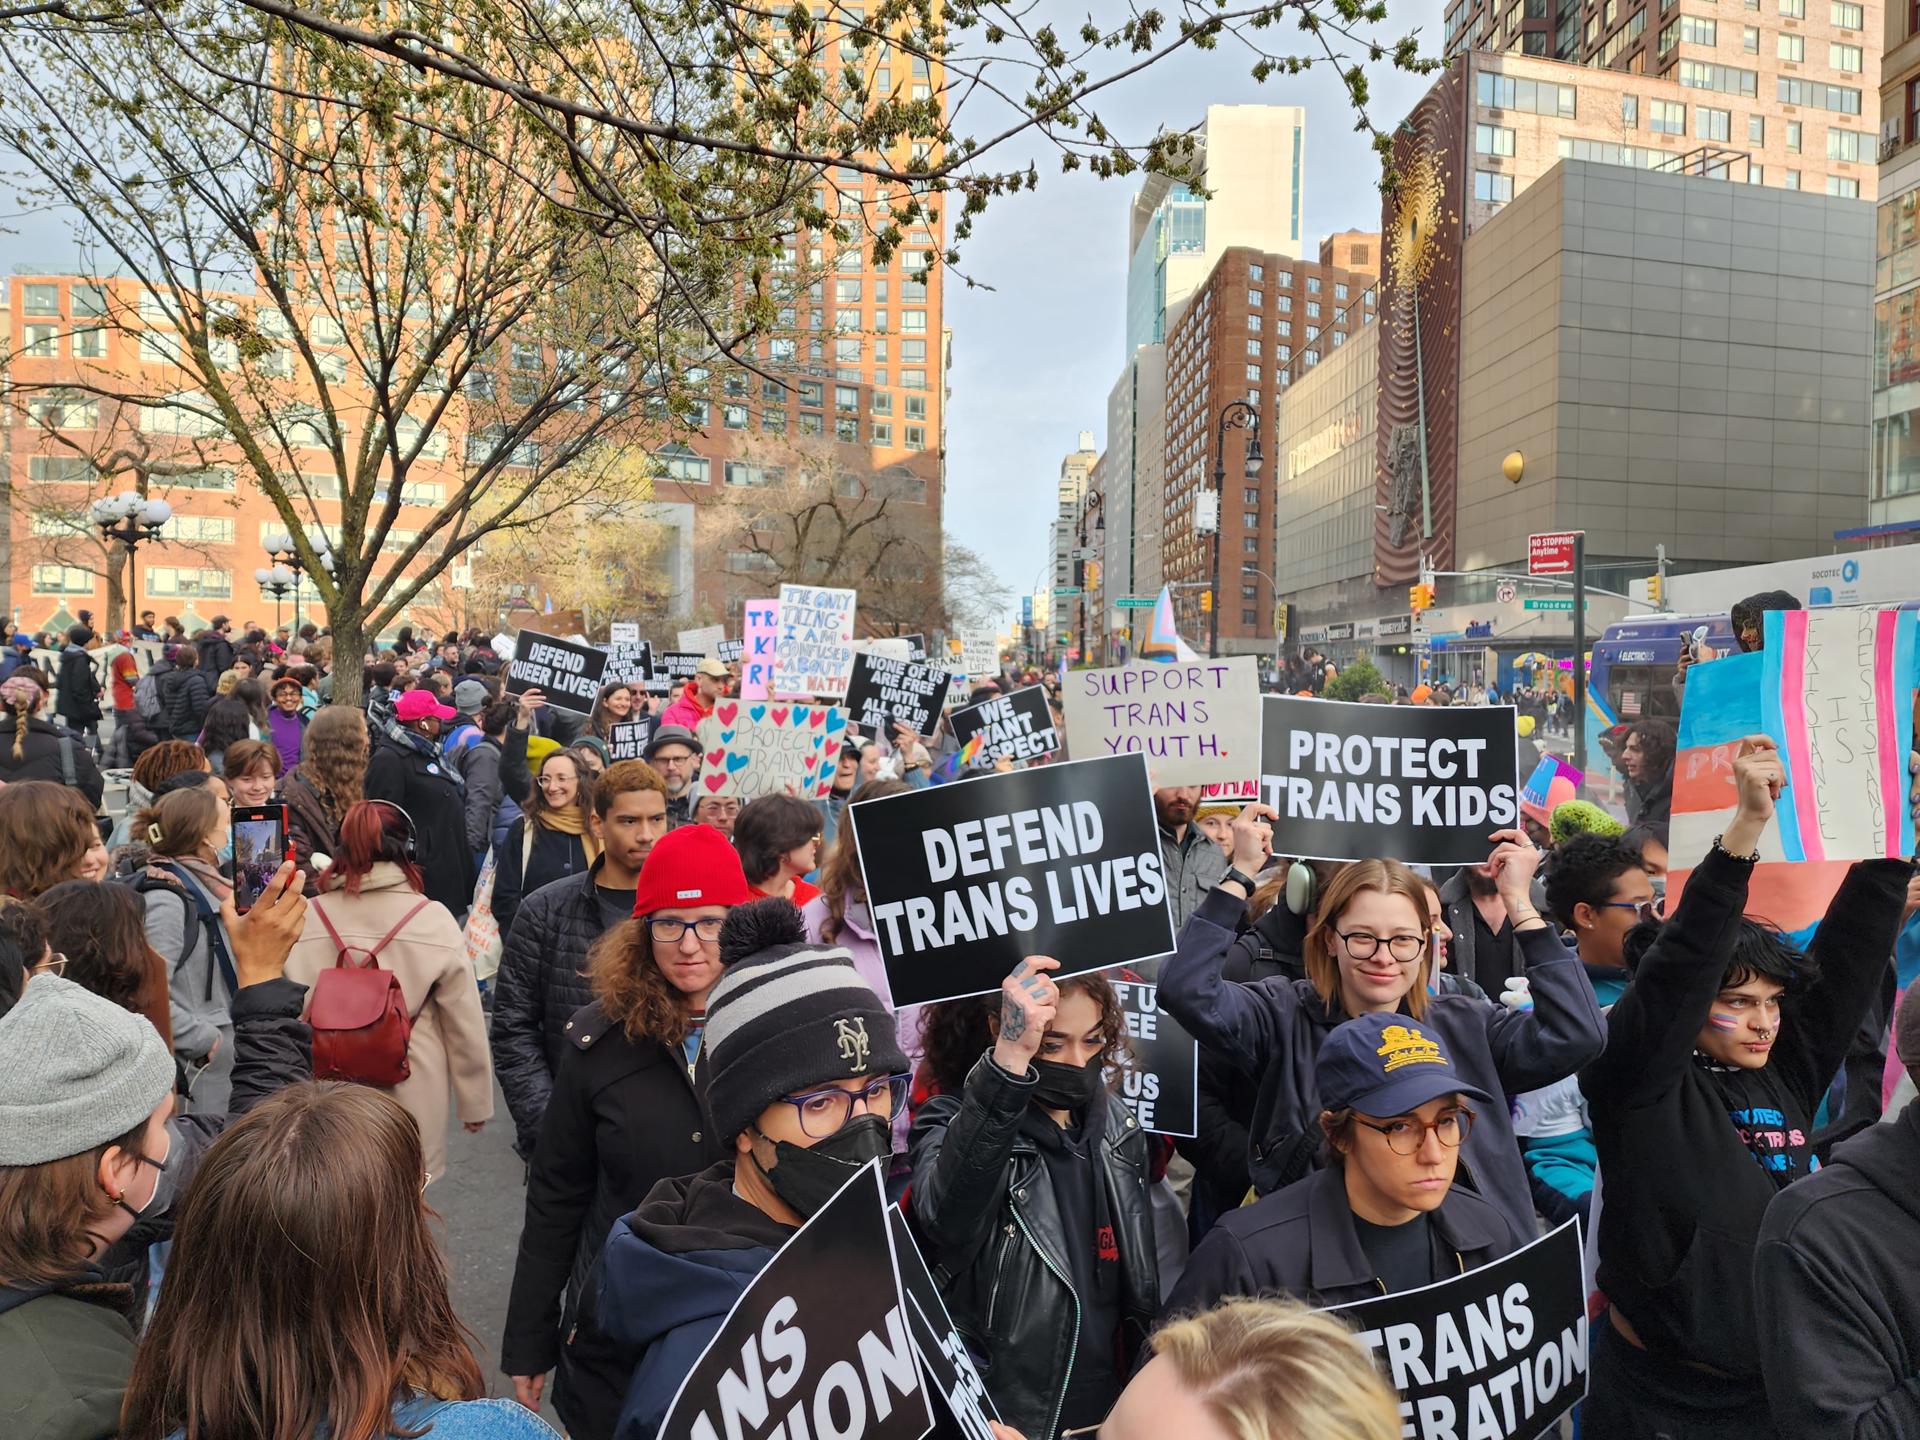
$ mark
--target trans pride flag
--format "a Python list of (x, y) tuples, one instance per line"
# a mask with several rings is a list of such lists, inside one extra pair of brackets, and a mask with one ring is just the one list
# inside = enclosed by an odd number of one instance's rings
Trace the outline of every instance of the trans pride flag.
[(1197, 654), (1180, 639), (1176, 629), (1170, 587), (1163, 585), (1154, 608), (1149, 635), (1140, 648), (1137, 658), (1163, 663), (1184, 662), (1198, 659)]

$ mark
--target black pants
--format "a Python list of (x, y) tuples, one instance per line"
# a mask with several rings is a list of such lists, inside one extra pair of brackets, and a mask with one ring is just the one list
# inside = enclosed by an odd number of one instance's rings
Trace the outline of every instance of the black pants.
[(1631, 1345), (1615, 1330), (1608, 1315), (1602, 1314), (1591, 1323), (1589, 1395), (1578, 1410), (1579, 1440), (1777, 1440), (1761, 1380), (1747, 1382), (1722, 1378), (1658, 1358)]

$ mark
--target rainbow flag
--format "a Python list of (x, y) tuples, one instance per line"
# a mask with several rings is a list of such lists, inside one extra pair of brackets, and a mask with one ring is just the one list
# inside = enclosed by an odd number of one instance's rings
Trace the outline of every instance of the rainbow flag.
[(967, 741), (960, 751), (960, 759), (963, 766), (972, 766), (984, 749), (985, 741), (984, 733), (977, 733)]
[(1163, 586), (1154, 608), (1149, 634), (1140, 647), (1138, 658), (1163, 663), (1195, 660), (1200, 657), (1179, 637), (1176, 629), (1170, 586)]

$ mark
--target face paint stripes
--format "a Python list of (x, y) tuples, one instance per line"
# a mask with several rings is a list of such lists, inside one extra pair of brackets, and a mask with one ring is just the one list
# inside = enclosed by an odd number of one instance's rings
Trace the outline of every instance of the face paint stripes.
[(1738, 1029), (1740, 1022), (1736, 1016), (1717, 1011), (1710, 1012), (1707, 1022), (1709, 1027), (1723, 1033), (1730, 1033)]

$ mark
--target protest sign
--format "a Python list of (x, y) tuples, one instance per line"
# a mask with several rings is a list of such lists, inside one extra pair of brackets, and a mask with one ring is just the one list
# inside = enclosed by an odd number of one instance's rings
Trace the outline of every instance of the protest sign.
[(878, 1162), (861, 1171), (795, 1233), (745, 1289), (677, 1391), (658, 1433), (658, 1440), (789, 1440), (829, 1436), (847, 1440), (920, 1440), (934, 1422), (902, 1292)]
[(869, 735), (890, 736), (892, 722), (904, 723), (915, 735), (931, 735), (942, 712), (951, 677), (941, 668), (914, 664), (868, 652), (856, 654), (845, 704), (852, 722)]
[(708, 657), (702, 652), (680, 650), (661, 652), (655, 660), (655, 673), (674, 682), (680, 682), (692, 676), (699, 663)]
[(637, 643), (640, 639), (638, 623), (634, 622), (611, 622), (609, 629), (609, 641), (614, 645)]
[(888, 1209), (902, 1300), (936, 1420), (930, 1440), (993, 1440), (989, 1422), (1000, 1418), (981, 1380), (964, 1341), (945, 1306), (935, 1282), (897, 1205)]
[(730, 665), (738, 663), (744, 658), (744, 641), (739, 639), (728, 639), (722, 641), (714, 647), (715, 657)]
[(653, 716), (610, 725), (606, 739), (610, 762), (644, 758), (644, 749), (659, 722)]
[(777, 634), (778, 600), (746, 600), (743, 604), (743, 665), (740, 692), (742, 699), (770, 699)]
[(1010, 772), (859, 803), (843, 812), (855, 831), (869, 907), (896, 1008), (992, 991), (1027, 955), (1046, 954), (1062, 961), (1055, 978), (1162, 956), (1174, 950), (1173, 923), (1152, 800), (1143, 757), (1116, 756)]
[(925, 645), (925, 638), (923, 633), (912, 633), (899, 638), (907, 643), (908, 649), (908, 658), (917, 663), (926, 662), (929, 658)]
[(838, 707), (724, 700), (696, 728), (702, 759), (695, 794), (733, 795), (744, 801), (768, 794), (784, 793), (790, 780), (804, 799), (822, 798), (830, 793), (848, 722), (846, 712)]
[(725, 625), (715, 624), (707, 626), (677, 631), (676, 643), (679, 650), (693, 653), (703, 657), (712, 652), (713, 647), (726, 639)]
[(1272, 840), (1275, 853), (1302, 858), (1341, 860), (1381, 857), (1412, 863), (1463, 864), (1484, 862), (1492, 848), (1491, 833), (1518, 824), (1514, 712), (1512, 707), (1402, 707), (1271, 696), (1263, 700), (1261, 798), (1279, 813)]
[(1534, 1440), (1548, 1433), (1587, 1394), (1588, 1332), (1581, 1239), (1577, 1220), (1569, 1222), (1502, 1260), (1433, 1285), (1336, 1308), (1331, 1312), (1355, 1329), (1399, 1394), (1403, 1436), (1410, 1440), (1453, 1440), (1467, 1436), (1496, 1440)]
[(1215, 804), (1228, 803), (1242, 806), (1259, 798), (1258, 781), (1248, 780), (1207, 784), (1202, 787), (1202, 804)]
[[(651, 684), (656, 678), (651, 642), (634, 640), (630, 641), (613, 641), (603, 648), (609, 657), (605, 670), (605, 679), (622, 681), (651, 692)], [(659, 693), (664, 693), (664, 677), (659, 677), (663, 683)]]
[(911, 645), (902, 637), (868, 637), (852, 641), (852, 647), (856, 655), (869, 653), (885, 658), (905, 662), (912, 661)]
[(1059, 749), (1061, 742), (1043, 688), (1036, 685), (953, 711), (949, 722), (966, 764), (979, 768), (989, 768), (1000, 758), (1018, 761), (1043, 757)]
[(1070, 672), (1063, 694), (1067, 738), (1071, 753), (1082, 758), (1136, 752), (1146, 754), (1155, 787), (1244, 780), (1258, 769), (1261, 715), (1257, 657), (1243, 656), (1212, 660), (1166, 663), (1136, 662), (1118, 667)]
[(590, 713), (608, 663), (608, 654), (593, 645), (522, 630), (516, 638), (514, 656), (508, 667), (506, 693), (517, 695), (532, 689), (541, 690), (551, 705), (583, 714)]
[(998, 639), (994, 634), (967, 634), (962, 637), (958, 668), (970, 677), (992, 676), (998, 673), (1000, 666)]
[(856, 592), (852, 590), (783, 584), (780, 589), (773, 687), (775, 698), (845, 695), (850, 678), (854, 652), (852, 646)]
[(1166, 1135), (1191, 1138), (1197, 1136), (1198, 1041), (1157, 1005), (1158, 963), (1118, 970), (1110, 978), (1125, 1017), (1126, 1043), (1120, 1064), (1121, 1096), (1142, 1129)]

